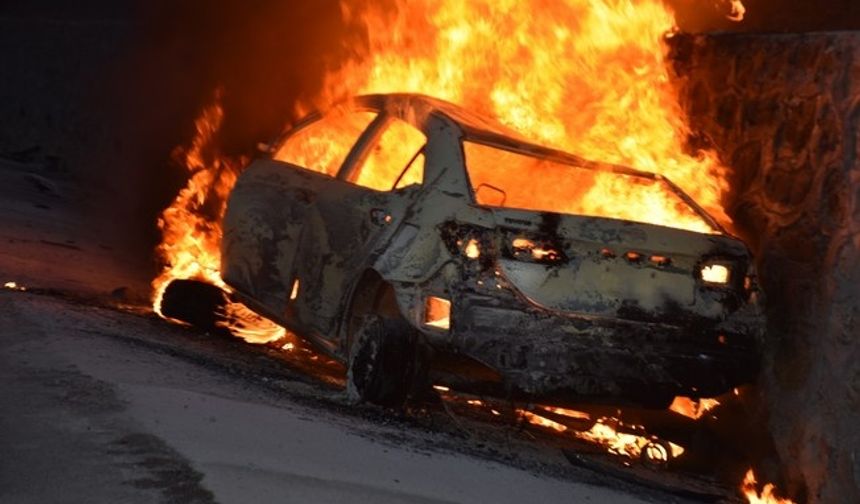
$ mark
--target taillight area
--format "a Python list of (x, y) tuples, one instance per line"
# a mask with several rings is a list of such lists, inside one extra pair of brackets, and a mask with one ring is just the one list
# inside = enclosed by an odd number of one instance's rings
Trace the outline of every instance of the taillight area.
[(736, 266), (733, 261), (725, 259), (706, 259), (697, 266), (695, 273), (697, 279), (707, 286), (716, 287), (726, 287), (735, 284), (735, 276), (738, 272), (735, 271)]
[(699, 284), (707, 288), (736, 293), (744, 301), (757, 301), (758, 285), (754, 266), (746, 258), (715, 257), (709, 257), (700, 261), (694, 268), (694, 276)]
[(542, 239), (538, 237), (529, 236), (514, 232), (508, 232), (506, 235), (506, 252), (508, 257), (522, 261), (533, 262), (545, 264), (555, 264), (567, 262), (567, 257), (559, 242), (552, 240)]

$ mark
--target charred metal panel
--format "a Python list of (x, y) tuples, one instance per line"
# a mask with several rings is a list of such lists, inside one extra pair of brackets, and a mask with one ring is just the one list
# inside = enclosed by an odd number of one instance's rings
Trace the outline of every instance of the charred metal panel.
[(756, 374), (760, 342), (757, 336), (744, 333), (729, 334), (722, 326), (699, 331), (690, 327), (627, 322), (615, 319), (587, 319), (576, 317), (562, 317), (554, 313), (514, 303), (507, 306), (492, 306), (484, 299), (460, 299), (454, 317), (455, 346), (464, 354), (502, 373), (506, 385), (512, 393), (574, 401), (583, 397), (635, 397), (650, 390), (655, 396), (687, 395), (693, 397), (708, 397), (720, 394), (741, 383), (750, 381)]
[(272, 161), (259, 160), (247, 169), (245, 175), (238, 180), (229, 198), (222, 228), (222, 276), (227, 283), (278, 312), (283, 311), (288, 295), (287, 289), (291, 286), (296, 252), (301, 239), (302, 227), (308, 206), (313, 202), (317, 187), (321, 182), (322, 176)]

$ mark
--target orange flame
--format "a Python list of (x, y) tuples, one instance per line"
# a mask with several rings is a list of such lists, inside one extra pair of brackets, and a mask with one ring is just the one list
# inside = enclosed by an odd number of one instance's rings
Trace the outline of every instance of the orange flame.
[(757, 489), (757, 483), (753, 469), (749, 469), (746, 474), (741, 489), (750, 504), (794, 504), (793, 500), (780, 498), (774, 495), (775, 486), (771, 483), (765, 484), (760, 494)]
[[(364, 93), (415, 92), (439, 97), (492, 117), (536, 140), (592, 159), (631, 166), (665, 175), (691, 195), (723, 224), (730, 224), (720, 202), (726, 188), (725, 171), (713, 152), (684, 153), (689, 129), (670, 82), (663, 39), (675, 30), (674, 16), (660, 0), (572, 0), (567, 2), (475, 0), (396, 0), (396, 12), (371, 7), (361, 12), (355, 12), (342, 3), (345, 18), (366, 28), (369, 39), (367, 49), (358, 60), (328, 75), (326, 100)], [(702, 223), (686, 214), (665, 193), (637, 197), (627, 181), (603, 176), (583, 198), (583, 205), (596, 215), (617, 215), (704, 232)]]
[(158, 221), (158, 225), (162, 232), (162, 241), (155, 252), (167, 263), (161, 274), (153, 281), (154, 297), (153, 305), (156, 312), (161, 316), (161, 303), (164, 291), (170, 280), (177, 278), (203, 280), (220, 287), (227, 288), (220, 277), (220, 220), (223, 210), (211, 218), (202, 210), (210, 198), (223, 198), (235, 182), (235, 176), (231, 170), (222, 170), (222, 161), (216, 157), (209, 163), (204, 158), (204, 152), (211, 145), (223, 119), (223, 112), (219, 102), (205, 109), (195, 123), (197, 133), (187, 151), (176, 150), (175, 155), (189, 172), (189, 179), (185, 188), (181, 190), (171, 205), (162, 214)]
[(519, 412), (529, 423), (553, 430), (557, 432), (562, 433), (567, 431), (567, 427), (564, 425), (534, 413), (526, 410), (520, 410)]
[[(164, 292), (172, 279), (194, 279), (210, 283), (229, 293), (230, 289), (220, 277), (220, 263), (221, 219), (225, 209), (227, 197), (236, 180), (239, 168), (245, 164), (245, 160), (232, 161), (225, 157), (219, 156), (215, 148), (215, 136), (221, 125), (224, 116), (219, 99), (213, 104), (205, 109), (195, 123), (197, 133), (188, 150), (177, 150), (175, 155), (188, 171), (189, 177), (187, 184), (163, 213), (157, 224), (162, 232), (162, 241), (156, 251), (166, 266), (153, 282), (153, 310), (162, 317), (161, 306)], [(286, 334), (285, 330), (254, 313), (240, 303), (228, 302), (218, 322), (249, 342), (262, 343), (283, 338)]]
[[(642, 435), (622, 432), (612, 425), (615, 419), (600, 418), (589, 431), (574, 433), (578, 438), (604, 446), (609, 453), (634, 458), (639, 458), (644, 450), (655, 441), (641, 426), (633, 426), (642, 431)], [(672, 459), (683, 454), (685, 450), (679, 445), (668, 442), (671, 453), (667, 453), (666, 458), (671, 455)]]

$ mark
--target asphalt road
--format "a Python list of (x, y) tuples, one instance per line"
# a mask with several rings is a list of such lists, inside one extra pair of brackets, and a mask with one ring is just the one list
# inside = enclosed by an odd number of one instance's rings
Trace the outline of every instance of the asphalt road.
[(323, 372), (307, 374), (297, 363), (313, 357), (305, 354), (290, 355), (174, 325), (156, 318), (145, 306), (146, 277), (126, 270), (104, 231), (89, 225), (82, 203), (75, 198), (74, 181), (51, 177), (36, 166), (0, 160), (0, 285), (14, 281), (19, 288), (0, 288), (0, 502), (4, 503), (369, 502), (377, 503), (460, 502), (666, 502), (669, 498), (567, 465), (560, 451), (513, 426), (476, 424), (430, 410), (402, 416), (370, 406), (349, 404), (330, 366), (318, 366)]

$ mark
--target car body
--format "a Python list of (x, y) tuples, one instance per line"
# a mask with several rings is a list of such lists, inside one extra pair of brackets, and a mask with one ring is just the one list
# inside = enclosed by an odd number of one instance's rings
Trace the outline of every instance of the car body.
[[(687, 195), (660, 175), (591, 161), (529, 142), (498, 124), (445, 102), (417, 94), (361, 96), (324, 113), (313, 113), (273, 143), (266, 157), (253, 161), (240, 176), (230, 196), (223, 221), (222, 278), (250, 308), (298, 333), (323, 351), (353, 367), (357, 336), (372, 315), (399, 320), (398, 332), (412, 332), (408, 343), (423, 350), (408, 353), (410, 359), (419, 355), (433, 382), (473, 393), (563, 405), (591, 402), (664, 406), (675, 396), (712, 397), (755, 379), (765, 327), (751, 254), (743, 242), (728, 234)], [(552, 177), (575, 172), (588, 177), (621, 176), (647, 189), (657, 184), (706, 229), (702, 232), (615, 218), (559, 211), (576, 207), (577, 197), (546, 198), (534, 191), (551, 191), (565, 184)], [(509, 180), (497, 183), (493, 178), (504, 171)], [(512, 172), (518, 166), (537, 168)]]

